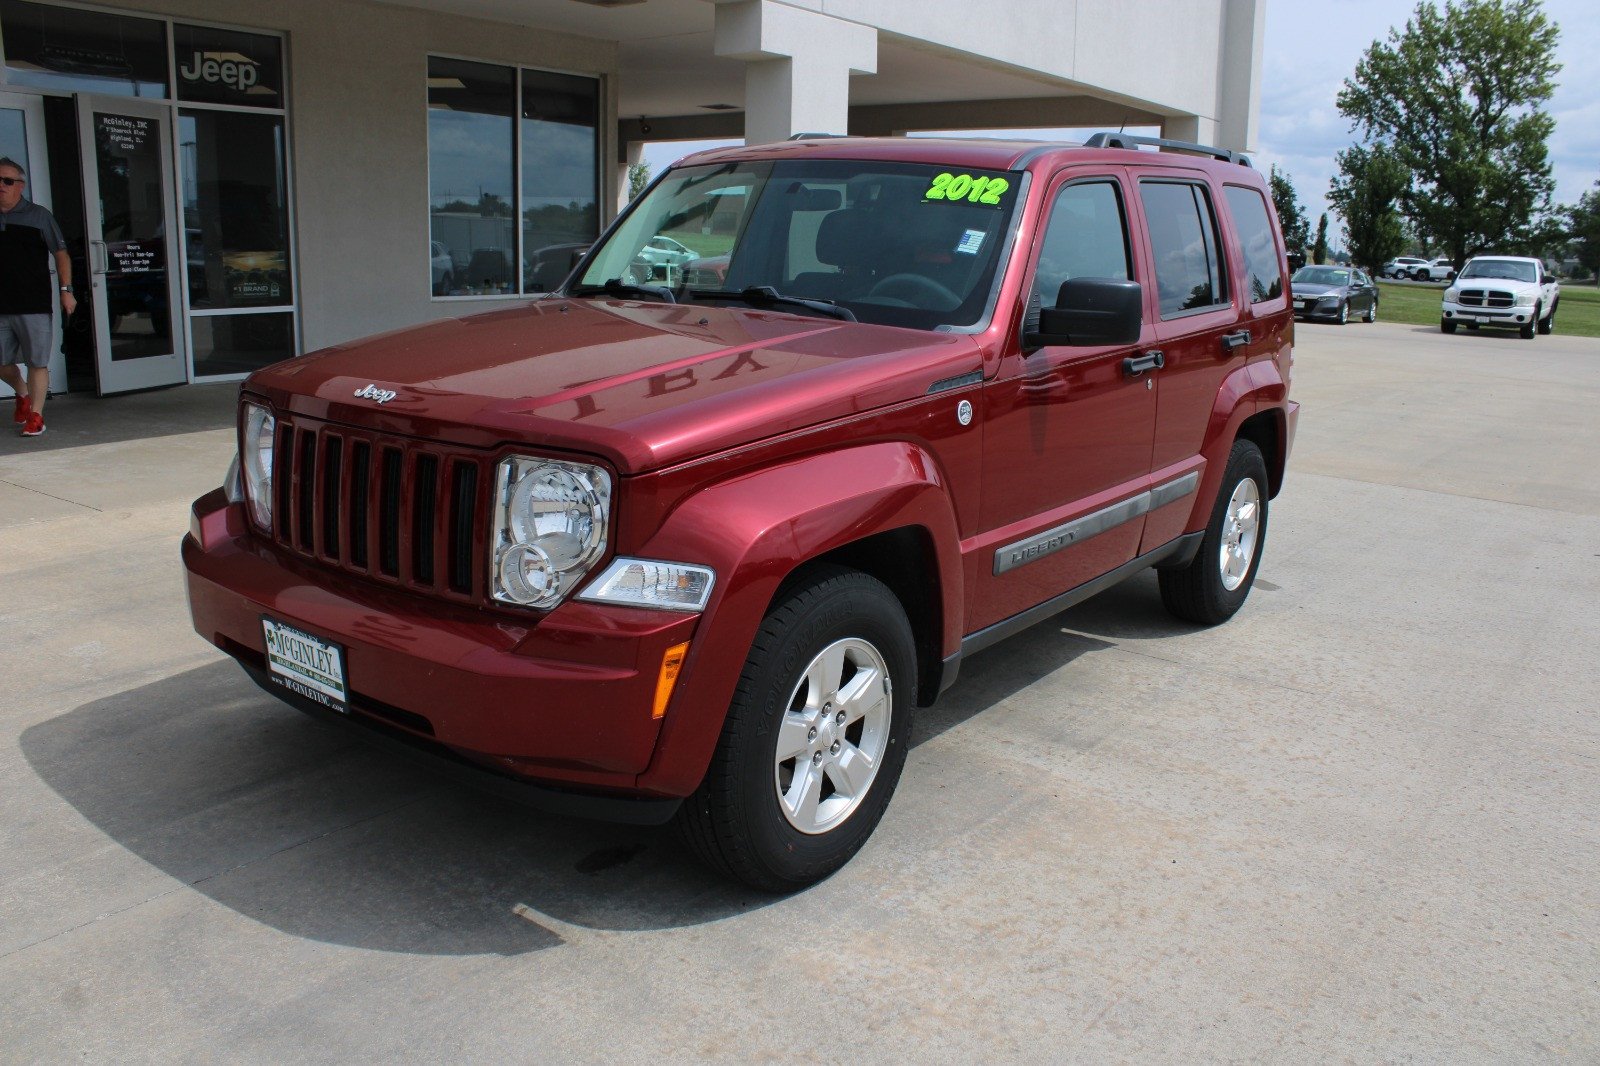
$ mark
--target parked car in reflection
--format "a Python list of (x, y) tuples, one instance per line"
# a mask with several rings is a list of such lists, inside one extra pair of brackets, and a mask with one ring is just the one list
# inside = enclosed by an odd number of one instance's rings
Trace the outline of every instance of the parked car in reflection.
[(590, 245), (586, 242), (554, 244), (534, 249), (528, 253), (524, 261), (524, 291), (530, 293), (551, 291), (558, 287), (576, 265)]
[(1359, 313), (1365, 322), (1376, 321), (1379, 298), (1376, 286), (1364, 271), (1354, 268), (1326, 266), (1304, 266), (1291, 276), (1292, 305), (1296, 318), (1331, 320), (1343, 325), (1353, 313)]
[(456, 271), (453, 257), (445, 243), (438, 241), (431, 241), (430, 248), (432, 293), (436, 296), (448, 295), (454, 287), (455, 275)]

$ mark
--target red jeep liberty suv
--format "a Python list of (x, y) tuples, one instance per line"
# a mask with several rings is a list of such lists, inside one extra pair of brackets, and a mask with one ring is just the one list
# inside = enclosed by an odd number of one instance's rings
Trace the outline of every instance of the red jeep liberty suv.
[[(832, 873), (860, 848), (884, 813), (905, 762), (913, 714), (954, 682), (962, 658), (1153, 565), (1168, 609), (1197, 624), (1226, 621), (1250, 593), (1296, 425), (1286, 256), (1263, 178), (1241, 156), (1202, 146), (1101, 133), (1082, 146), (994, 141), (822, 138), (699, 153), (667, 171), (614, 223), (558, 291), (529, 303), (349, 343), (254, 373), (241, 388), (238, 459), (224, 486), (196, 501), (182, 552), (194, 625), (271, 693), (316, 716), (353, 725), (548, 808), (649, 824), (676, 820), (693, 850), (720, 871), (767, 890), (795, 889)], [(670, 258), (648, 253), (661, 236), (690, 251)]]

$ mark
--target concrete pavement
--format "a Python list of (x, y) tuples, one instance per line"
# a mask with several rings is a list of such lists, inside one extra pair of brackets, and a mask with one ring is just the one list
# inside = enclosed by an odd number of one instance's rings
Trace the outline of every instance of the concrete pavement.
[(45, 439), (0, 438), (0, 642), (0, 1061), (771, 1060), (1440, 1060), (1593, 1061), (1600, 1057), (1600, 681), (1600, 342), (1556, 336), (1531, 342), (1385, 324), (1300, 327), (1294, 394), (1306, 405), (1285, 491), (1274, 504), (1262, 573), (1247, 608), (1228, 626), (1203, 631), (1169, 621), (1147, 574), (966, 663), (958, 686), (921, 718), (901, 789), (873, 840), (844, 872), (806, 892), (778, 900), (723, 884), (685, 859), (668, 833), (543, 817), (438, 780), (326, 730), (266, 697), (189, 629), (176, 558), (190, 499), (218, 483), (231, 451), (231, 388), (53, 402)]

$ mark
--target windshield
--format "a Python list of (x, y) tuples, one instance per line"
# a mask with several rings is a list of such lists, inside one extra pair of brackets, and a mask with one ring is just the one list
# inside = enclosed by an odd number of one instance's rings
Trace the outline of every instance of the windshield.
[(1351, 274), (1350, 270), (1326, 267), (1308, 266), (1300, 269), (1291, 277), (1291, 283), (1302, 283), (1335, 286), (1348, 286), (1351, 282)]
[(1460, 275), (1459, 279), (1485, 278), (1537, 282), (1538, 278), (1536, 265), (1532, 263), (1505, 259), (1474, 259), (1468, 263)]
[(955, 330), (979, 327), (988, 317), (998, 266), (1021, 191), (1021, 174), (873, 161), (794, 159), (672, 169), (630, 212), (596, 252), (569, 294), (672, 298), (681, 303), (744, 303), (802, 314), (814, 313), (909, 328)]

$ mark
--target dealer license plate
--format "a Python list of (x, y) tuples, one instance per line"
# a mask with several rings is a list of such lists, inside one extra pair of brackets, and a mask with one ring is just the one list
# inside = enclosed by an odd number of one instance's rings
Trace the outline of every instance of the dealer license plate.
[(342, 713), (347, 711), (347, 687), (341, 648), (301, 630), (263, 616), (262, 620), (269, 674), (272, 681), (297, 694)]

